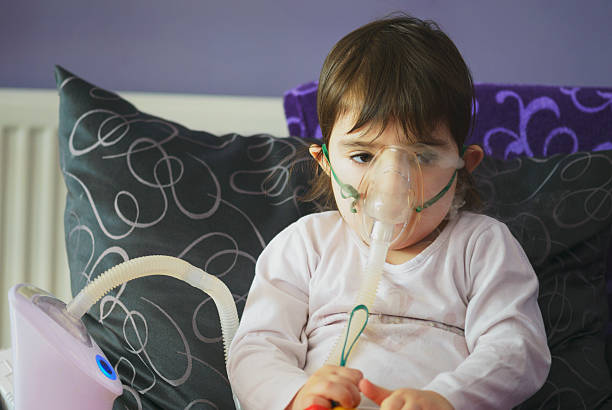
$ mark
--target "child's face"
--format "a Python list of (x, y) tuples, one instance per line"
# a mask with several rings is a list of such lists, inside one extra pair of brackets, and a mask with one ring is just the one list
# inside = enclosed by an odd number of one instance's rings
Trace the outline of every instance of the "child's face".
[[(343, 183), (358, 187), (371, 159), (373, 154), (385, 146), (393, 145), (408, 146), (411, 141), (418, 142), (412, 134), (407, 137), (402, 136), (401, 127), (395, 122), (391, 122), (383, 132), (377, 137), (379, 129), (367, 130), (368, 127), (349, 133), (354, 124), (354, 115), (348, 114), (339, 118), (332, 131), (329, 143), (329, 149), (330, 161), (336, 174)], [(412, 232), (405, 232), (392, 244), (392, 249), (399, 250), (411, 247), (430, 235), (441, 223), (449, 210), (455, 193), (456, 180), (453, 182), (449, 190), (434, 204), (422, 211), (416, 226)], [(455, 169), (447, 167), (422, 167), (424, 201), (432, 198), (442, 190), (450, 181)], [(361, 232), (362, 216), (358, 213), (352, 213), (350, 209), (353, 199), (342, 197), (339, 185), (332, 178), (332, 183), (335, 201), (342, 216), (355, 232)], [(432, 131), (431, 139), (436, 139), (436, 150), (440, 150), (452, 157), (458, 158), (458, 152), (457, 147), (446, 124), (441, 124)]]

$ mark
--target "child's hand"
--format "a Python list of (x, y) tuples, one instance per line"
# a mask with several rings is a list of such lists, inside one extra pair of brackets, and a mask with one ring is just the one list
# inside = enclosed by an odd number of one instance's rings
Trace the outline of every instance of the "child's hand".
[(372, 383), (366, 379), (362, 379), (358, 385), (362, 393), (380, 406), (380, 410), (452, 410), (454, 409), (448, 400), (438, 393), (431, 391), (411, 389), (400, 389), (393, 391), (385, 389)]
[(287, 409), (294, 410), (303, 410), (314, 404), (328, 408), (332, 407), (331, 401), (339, 403), (344, 407), (356, 407), (359, 403), (361, 398), (358, 384), (364, 375), (358, 370), (344, 367), (325, 365), (311, 375), (307, 381), (297, 393)]

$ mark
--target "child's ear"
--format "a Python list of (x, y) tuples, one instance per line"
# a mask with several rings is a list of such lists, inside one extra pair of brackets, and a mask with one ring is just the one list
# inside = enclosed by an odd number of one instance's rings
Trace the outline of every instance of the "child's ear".
[(327, 175), (330, 175), (330, 168), (326, 158), (325, 157), (321, 146), (316, 144), (312, 144), (309, 148), (309, 153), (315, 160)]
[(469, 145), (466, 149), (463, 158), (465, 163), (465, 167), (467, 171), (471, 173), (480, 163), (484, 157), (484, 151), (480, 146), (476, 145)]

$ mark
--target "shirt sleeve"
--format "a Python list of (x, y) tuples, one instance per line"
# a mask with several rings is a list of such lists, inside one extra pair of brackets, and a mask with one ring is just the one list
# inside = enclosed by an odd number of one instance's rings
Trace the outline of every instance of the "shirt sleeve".
[(248, 295), (238, 331), (231, 344), (228, 357), (227, 370), (233, 392), (239, 400), (243, 410), (255, 410), (284, 409), (299, 389), (308, 379), (308, 375), (303, 371), (308, 344), (305, 329), (308, 317), (309, 275), (310, 264), (306, 245), (294, 223), (276, 236), (264, 250), (257, 261), (255, 277)]
[(465, 324), (465, 337), (470, 355), (453, 371), (442, 373), (435, 377), (424, 389), (435, 391), (447, 398), (456, 409), (510, 409), (531, 396), (544, 384), (549, 371), (551, 359), (541, 313), (537, 303), (538, 289), (538, 280), (523, 250), (504, 224), (491, 225), (469, 242), (466, 251), (466, 267), (468, 271), (469, 287), (467, 295), (468, 303)]

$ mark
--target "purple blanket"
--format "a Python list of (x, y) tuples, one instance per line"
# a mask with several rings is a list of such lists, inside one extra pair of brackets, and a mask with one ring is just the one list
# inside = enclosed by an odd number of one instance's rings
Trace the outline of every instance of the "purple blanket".
[[(499, 158), (509, 158), (521, 155), (536, 157), (543, 157), (558, 153), (612, 149), (612, 89), (585, 87), (565, 87), (518, 85), (476, 84), (476, 104), (477, 122), (469, 142), (481, 145), (488, 155)], [(309, 82), (286, 92), (284, 98), (284, 106), (290, 134), (294, 136), (321, 138), (321, 134), (316, 113), (316, 100), (317, 82)]]

